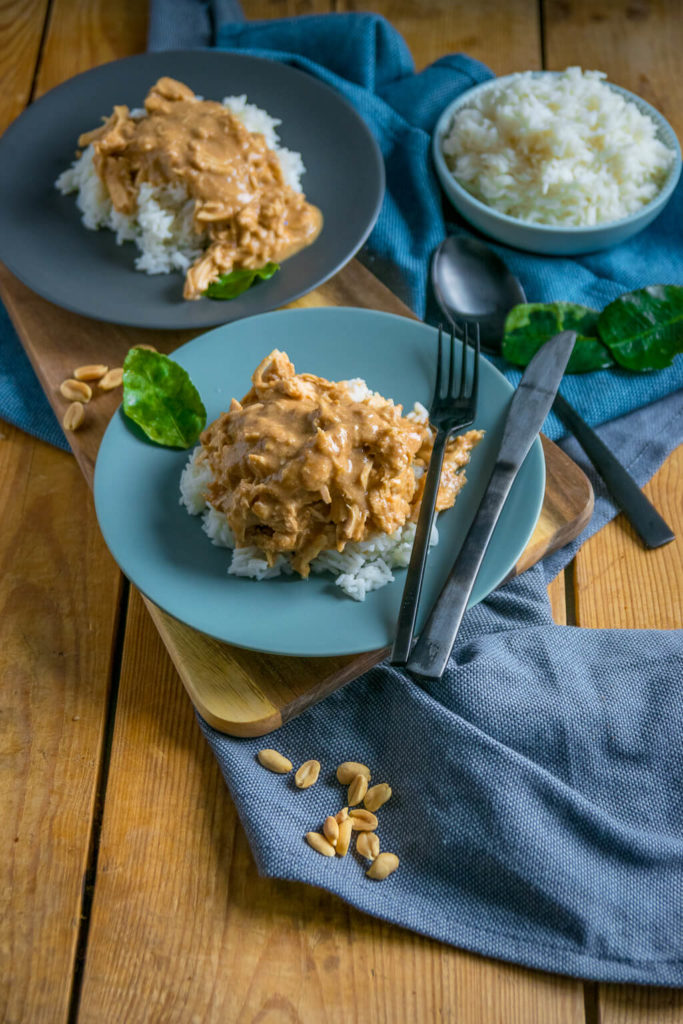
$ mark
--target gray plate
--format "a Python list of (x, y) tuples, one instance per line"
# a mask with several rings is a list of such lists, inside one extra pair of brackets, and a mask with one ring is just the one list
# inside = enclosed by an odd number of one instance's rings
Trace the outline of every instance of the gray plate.
[[(90, 317), (133, 326), (168, 329), (208, 327), (278, 307), (315, 288), (339, 270), (365, 241), (378, 215), (384, 188), (384, 169), (380, 151), (364, 122), (345, 100), (314, 77), (283, 64), (227, 52), (196, 50), (145, 54), (106, 64), (68, 80), (31, 105), (0, 138), (0, 258), (30, 289), (59, 306)], [(283, 145), (302, 154), (307, 170), (301, 181), (308, 200), (322, 209), (325, 226), (315, 243), (283, 263), (279, 273), (230, 302), (182, 300), (182, 274), (149, 276), (134, 270), (135, 247), (131, 242), (117, 247), (112, 231), (89, 231), (82, 226), (74, 195), (62, 196), (54, 189), (54, 180), (72, 162), (79, 134), (98, 125), (117, 103), (139, 108), (150, 86), (163, 74), (180, 79), (202, 96), (218, 100), (227, 95), (247, 94), (249, 100), (283, 122), (277, 129)]]

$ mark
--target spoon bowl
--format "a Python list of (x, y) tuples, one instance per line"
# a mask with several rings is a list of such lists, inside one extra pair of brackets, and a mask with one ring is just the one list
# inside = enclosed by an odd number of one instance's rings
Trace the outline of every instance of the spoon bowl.
[(482, 349), (494, 353), (500, 353), (506, 315), (514, 305), (526, 302), (525, 293), (519, 281), (492, 249), (475, 239), (464, 236), (453, 235), (445, 238), (434, 252), (431, 270), (432, 284), (438, 304), (461, 337), (463, 323), (479, 324)]

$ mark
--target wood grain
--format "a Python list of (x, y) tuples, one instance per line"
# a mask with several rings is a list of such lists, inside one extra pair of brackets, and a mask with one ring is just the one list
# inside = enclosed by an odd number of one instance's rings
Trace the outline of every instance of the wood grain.
[(43, 57), (41, 61), (37, 78), (36, 94), (41, 95), (66, 79), (83, 71), (115, 59), (143, 52), (146, 46), (147, 20), (147, 3), (130, 0), (119, 2), (108, 0), (52, 0)]
[[(9, 1023), (67, 1021), (81, 914), (84, 878), (92, 836), (120, 576), (102, 542), (83, 477), (71, 458), (7, 425), (0, 425), (0, 632), (0, 677), (4, 686), (0, 718), (0, 800), (5, 836), (0, 848), (0, 1019)], [(0, 131), (4, 129), (28, 103), (48, 4), (30, 0), (0, 5)]]
[(369, 11), (384, 15), (408, 42), (418, 69), (449, 53), (463, 52), (484, 62), (498, 75), (520, 70), (541, 68), (539, 5), (535, 0), (508, 0), (503, 7), (499, 0), (482, 0), (468, 5), (450, 0), (384, 0), (378, 3), (367, 0), (337, 0), (336, 9), (340, 11)]
[(4, 425), (0, 442), (0, 617), (3, 641), (0, 645), (0, 676), (3, 681), (1, 725), (0, 800), (3, 810), (4, 840), (0, 848), (0, 1017), (5, 1022), (65, 1022), (67, 1017), (102, 745), (120, 577), (101, 539), (85, 483), (73, 459)]
[(596, 627), (680, 629), (683, 624), (683, 608), (680, 583), (683, 579), (683, 447), (679, 447), (643, 490), (677, 535), (673, 543), (652, 551), (645, 550), (631, 526), (623, 516), (619, 516), (586, 544), (576, 561), (576, 602), (579, 625)]
[[(683, 134), (683, 82), (679, 72), (683, 33), (682, 5), (664, 0), (639, 0), (629, 3), (594, 3), (590, 0), (550, 0), (545, 5), (545, 39), (548, 68), (557, 69), (573, 64), (605, 71), (610, 80), (643, 96), (667, 116), (680, 138)], [(683, 549), (683, 509), (681, 475), (683, 450), (679, 450), (662, 468), (645, 491), (678, 535), (674, 543), (656, 551), (645, 550), (622, 515), (582, 547), (574, 563), (574, 603), (578, 625), (598, 627), (645, 627), (680, 628)], [(681, 991), (599, 985), (595, 1004), (601, 1024), (672, 1024), (683, 1019), (683, 995)]]
[(44, 22), (49, 0), (10, 0), (0, 5), (0, 78), (2, 84), (2, 92), (0, 96), (0, 133), (22, 112), (30, 99), (35, 67), (38, 56)]

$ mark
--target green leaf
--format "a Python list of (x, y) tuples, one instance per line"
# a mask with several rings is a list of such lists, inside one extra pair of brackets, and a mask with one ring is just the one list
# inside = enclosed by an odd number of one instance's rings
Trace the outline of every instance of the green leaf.
[(597, 370), (614, 365), (614, 361), (608, 350), (597, 336), (596, 329), (599, 313), (591, 308), (566, 302), (519, 304), (511, 310), (506, 319), (501, 353), (515, 365), (526, 366), (541, 346), (556, 334), (564, 330), (576, 330), (577, 339), (567, 367), (567, 373), (582, 373)]
[(201, 399), (186, 370), (173, 360), (163, 354), (140, 348), (132, 348), (126, 356), (123, 369), (123, 412), (138, 425), (150, 439), (159, 444), (180, 448), (187, 448), (195, 444), (206, 423), (206, 411)]
[(655, 285), (622, 295), (607, 306), (599, 316), (597, 326), (602, 339), (620, 365), (632, 371), (649, 371), (664, 368), (671, 364), (675, 355), (683, 351), (683, 287), (672, 285)]
[(204, 293), (208, 298), (222, 300), (232, 300), (247, 290), (257, 279), (268, 280), (279, 268), (279, 264), (270, 262), (258, 269), (242, 269), (234, 270), (230, 273), (222, 275), (218, 280), (211, 283)]

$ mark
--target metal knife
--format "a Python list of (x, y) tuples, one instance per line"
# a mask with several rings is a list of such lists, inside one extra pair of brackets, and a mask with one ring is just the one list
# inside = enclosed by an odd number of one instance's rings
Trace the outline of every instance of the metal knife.
[(516, 475), (540, 430), (553, 402), (576, 339), (576, 331), (566, 331), (557, 335), (542, 346), (529, 363), (513, 396), (508, 410), (497, 460), (477, 511), (450, 573), (405, 667), (413, 674), (424, 679), (440, 679), (447, 665), (471, 592), (493, 532)]

